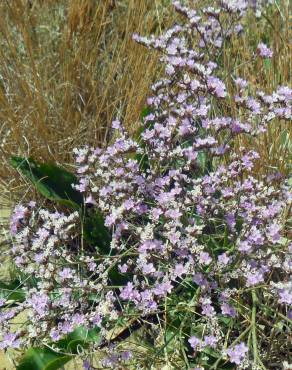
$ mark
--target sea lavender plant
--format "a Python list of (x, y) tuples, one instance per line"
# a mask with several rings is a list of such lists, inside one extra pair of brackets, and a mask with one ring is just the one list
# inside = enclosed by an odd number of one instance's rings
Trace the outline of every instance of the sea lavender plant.
[[(119, 363), (137, 363), (138, 359), (118, 342), (143, 325), (151, 327), (155, 361), (166, 353), (167, 361), (181, 363), (181, 368), (220, 369), (232, 364), (238, 368), (264, 368), (275, 360), (274, 343), (267, 338), (270, 324), (276, 329), (280, 318), (284, 326), (292, 322), (289, 313), (292, 304), (291, 271), (291, 257), (292, 247), (287, 238), (287, 219), (291, 197), (287, 180), (283, 178), (258, 178), (254, 173), (255, 162), (261, 160), (258, 153), (240, 148), (239, 154), (232, 150), (238, 135), (249, 135), (251, 139), (262, 134), (273, 119), (291, 120), (292, 90), (283, 85), (270, 95), (260, 90), (254, 95), (249, 91), (249, 82), (236, 75), (232, 76), (236, 93), (226, 85), (221, 57), (223, 48), (231, 37), (239, 37), (243, 30), (240, 22), (249, 7), (247, 1), (223, 1), (196, 11), (174, 0), (174, 7), (185, 19), (184, 25), (176, 25), (160, 36), (148, 38), (134, 35), (136, 41), (161, 53), (161, 62), (165, 67), (165, 76), (153, 85), (140, 137), (131, 139), (118, 119), (112, 124), (116, 139), (104, 149), (88, 147), (74, 150), (79, 181), (73, 187), (84, 195), (84, 207), (93, 213), (101, 212), (111, 236), (108, 250), (87, 242), (84, 236), (82, 212), (59, 212), (37, 207), (34, 203), (16, 206), (11, 221), (12, 246), (11, 253), (16, 265), (25, 277), (22, 284), (26, 294), (25, 300), (12, 308), (8, 298), (2, 302), (1, 322), (3, 336), (1, 348), (44, 344), (64, 351), (61, 340), (81, 327), (99, 332), (99, 340), (92, 341), (82, 350), (85, 359), (92, 351), (103, 349), (107, 354), (101, 366), (117, 368)], [(14, 333), (10, 320), (25, 308), (28, 313), (28, 325)], [(270, 58), (273, 52), (262, 43), (257, 50), (259, 57)], [(287, 344), (282, 333), (278, 334), (282, 349), (280, 361), (285, 361)], [(122, 335), (113, 335), (118, 326), (122, 327)], [(218, 115), (222, 106), (230, 115)], [(229, 109), (231, 102), (236, 102), (236, 112)], [(149, 361), (144, 368), (152, 368)]]

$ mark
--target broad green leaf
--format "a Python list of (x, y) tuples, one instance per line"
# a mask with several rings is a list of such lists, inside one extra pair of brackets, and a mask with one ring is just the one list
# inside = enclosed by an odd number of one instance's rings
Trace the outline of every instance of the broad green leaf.
[(86, 242), (90, 245), (97, 248), (103, 254), (109, 254), (110, 250), (111, 234), (107, 228), (104, 224), (104, 220), (102, 215), (95, 209), (87, 209), (84, 216), (83, 225), (83, 237)]
[(72, 184), (77, 182), (76, 178), (73, 174), (58, 166), (52, 163), (38, 163), (31, 159), (13, 156), (10, 161), (11, 165), (16, 169), (24, 176), (31, 181), (41, 195), (50, 200), (58, 202), (58, 203), (72, 208), (77, 209), (83, 204), (83, 197), (81, 193), (72, 188)]
[(77, 328), (68, 336), (71, 340), (81, 340), (87, 342), (99, 342), (101, 337), (99, 328), (94, 328), (89, 330), (82, 326), (81, 326)]
[(68, 356), (63, 354), (60, 354), (51, 350), (48, 348), (29, 348), (26, 352), (20, 361), (16, 369), (17, 370), (55, 370), (59, 369), (69, 361), (72, 359), (72, 356)]
[(19, 280), (15, 280), (13, 281), (8, 283), (0, 282), (0, 297), (9, 301), (13, 301), (20, 302), (24, 301), (25, 297), (25, 292), (21, 289), (20, 288), (20, 284)]
[(100, 332), (99, 328), (95, 328), (89, 330), (82, 326), (81, 326), (77, 328), (72, 332), (58, 342), (58, 347), (62, 348), (70, 353), (75, 354), (77, 353), (77, 347), (84, 347), (86, 348), (90, 342), (92, 342), (99, 343), (101, 339)]

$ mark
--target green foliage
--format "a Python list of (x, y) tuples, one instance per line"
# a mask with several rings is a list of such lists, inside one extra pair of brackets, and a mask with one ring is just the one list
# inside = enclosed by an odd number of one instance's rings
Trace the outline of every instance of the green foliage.
[(17, 370), (55, 370), (59, 369), (69, 361), (72, 359), (72, 355), (77, 354), (91, 342), (99, 343), (101, 339), (99, 328), (88, 330), (82, 326), (80, 326), (63, 339), (58, 342), (58, 349), (60, 347), (63, 353), (58, 353), (46, 347), (42, 348), (29, 348), (20, 361)]
[(211, 159), (209, 158), (208, 157), (206, 152), (202, 151), (198, 153), (197, 161), (199, 168), (199, 175), (202, 176), (206, 174), (207, 172), (211, 171), (212, 166), (211, 163)]
[(99, 328), (96, 328), (89, 330), (82, 326), (81, 326), (77, 328), (72, 332), (58, 342), (58, 347), (63, 349), (64, 352), (72, 354), (76, 354), (82, 350), (82, 348), (86, 348), (90, 342), (100, 343), (101, 339), (100, 332)]
[(14, 280), (8, 283), (0, 282), (0, 298), (3, 298), (10, 301), (20, 302), (24, 301), (25, 297), (25, 295), (24, 291), (20, 288), (21, 284), (18, 280)]
[(48, 348), (29, 348), (20, 361), (16, 369), (19, 370), (55, 370), (59, 369), (69, 361), (73, 357), (63, 354), (57, 353)]
[(31, 181), (39, 193), (48, 199), (71, 208), (76, 209), (82, 206), (83, 202), (82, 194), (72, 188), (72, 184), (76, 183), (77, 181), (76, 177), (72, 174), (64, 169), (52, 163), (38, 163), (31, 159), (27, 158), (13, 156), (10, 161), (11, 165), (21, 173), (25, 177)]
[(110, 253), (110, 246), (111, 236), (109, 231), (104, 224), (104, 220), (101, 214), (95, 210), (87, 209), (84, 215), (83, 220), (83, 237), (86, 242), (93, 247), (97, 247), (100, 253), (105, 254)]

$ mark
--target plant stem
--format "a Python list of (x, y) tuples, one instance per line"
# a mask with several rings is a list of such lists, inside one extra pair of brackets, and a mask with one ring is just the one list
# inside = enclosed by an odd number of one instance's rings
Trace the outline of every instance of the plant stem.
[(254, 364), (258, 364), (260, 365), (262, 369), (266, 369), (259, 356), (258, 351), (257, 342), (256, 323), (256, 315), (258, 302), (258, 298), (256, 294), (256, 290), (252, 290), (252, 302), (253, 304), (252, 309), (251, 324), (252, 344), (253, 350), (253, 354)]
[(253, 304), (252, 309), (251, 323), (252, 327), (252, 341), (253, 353), (254, 361), (256, 364), (258, 356), (257, 350), (257, 346), (256, 327), (256, 314), (257, 298), (255, 290), (252, 290), (252, 300)]

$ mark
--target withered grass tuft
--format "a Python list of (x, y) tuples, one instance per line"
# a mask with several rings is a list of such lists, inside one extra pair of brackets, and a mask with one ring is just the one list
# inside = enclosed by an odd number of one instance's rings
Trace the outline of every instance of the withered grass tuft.
[[(291, 89), (292, 55), (292, 25), (289, 5), (289, 1), (285, 0), (281, 0), (270, 6), (260, 19), (257, 19), (252, 12), (246, 22), (245, 29), (245, 34), (243, 38), (232, 40), (231, 47), (227, 47), (223, 55), (226, 72), (230, 72), (235, 73), (250, 82), (250, 89), (255, 92), (259, 85), (266, 92), (271, 94), (279, 86), (289, 86)], [(261, 136), (257, 140), (249, 137), (241, 137), (237, 144), (248, 149), (256, 150), (260, 154), (261, 160), (257, 165), (256, 172), (264, 174), (269, 174), (279, 172), (285, 175), (291, 173), (292, 155), (292, 149), (291, 124), (280, 120), (275, 120), (269, 127), (266, 133)], [(257, 46), (260, 42), (264, 42), (272, 48), (273, 52), (273, 58), (264, 60), (253, 56)], [(231, 73), (229, 73), (229, 83), (231, 83)], [(237, 114), (235, 105), (233, 114)]]
[(51, 160), (62, 164), (70, 162), (72, 147), (88, 144), (102, 144), (108, 139), (108, 126), (114, 117), (121, 116), (131, 131), (139, 119), (151, 83), (157, 75), (158, 69), (156, 56), (132, 42), (132, 33), (137, 32), (145, 34), (156, 33), (172, 21), (173, 13), (171, 8), (166, 6), (170, 1), (124, 0), (120, 1), (110, 0), (97, 1), (87, 0), (62, 1), (45, 0), (9, 0), (0, 2), (0, 38), (1, 42), (0, 55), (0, 141), (2, 163), (0, 170), (0, 177), (4, 185), (11, 187), (19, 184), (11, 185), (13, 175), (9, 170), (7, 160), (11, 154), (28, 155), (40, 160)]

